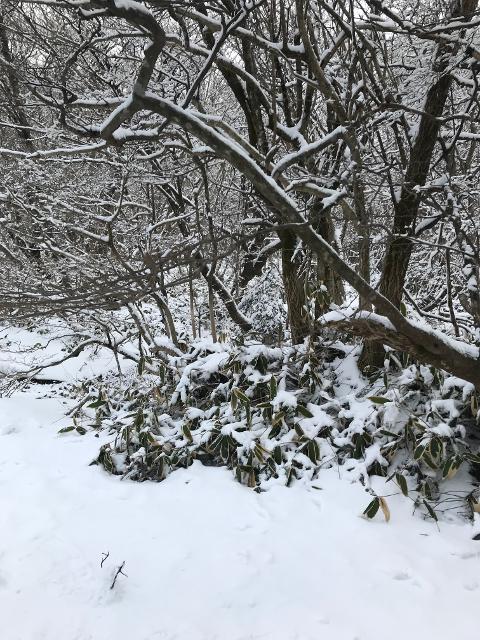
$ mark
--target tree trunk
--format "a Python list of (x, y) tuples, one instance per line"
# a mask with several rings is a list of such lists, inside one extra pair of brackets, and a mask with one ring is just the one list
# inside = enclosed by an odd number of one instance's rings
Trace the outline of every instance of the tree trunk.
[(292, 341), (295, 345), (301, 343), (309, 334), (310, 330), (307, 312), (307, 302), (305, 290), (305, 279), (300, 275), (301, 265), (301, 251), (296, 251), (299, 240), (293, 232), (287, 231), (280, 231), (279, 236), (281, 241), (282, 275), (286, 300), (288, 309), (288, 316)]
[[(344, 301), (345, 292), (343, 282), (337, 273), (331, 267), (328, 263), (322, 260), (320, 256), (317, 256), (317, 275), (318, 281), (323, 283), (327, 289), (328, 295), (328, 299), (332, 302), (339, 305)], [(318, 232), (334, 249), (339, 250), (335, 237), (335, 227), (331, 215), (327, 212), (320, 220), (317, 229)], [(316, 314), (317, 318), (328, 310), (328, 304), (317, 304)]]

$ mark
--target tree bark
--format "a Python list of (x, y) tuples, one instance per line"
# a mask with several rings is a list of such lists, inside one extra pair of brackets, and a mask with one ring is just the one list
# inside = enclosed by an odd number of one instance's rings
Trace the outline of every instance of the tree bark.
[(310, 329), (306, 307), (307, 303), (304, 278), (301, 275), (301, 260), (302, 252), (297, 250), (299, 241), (297, 235), (289, 231), (282, 231), (278, 233), (281, 241), (282, 275), (285, 294), (288, 310), (288, 315), (291, 337), (293, 344), (300, 344), (309, 334)]

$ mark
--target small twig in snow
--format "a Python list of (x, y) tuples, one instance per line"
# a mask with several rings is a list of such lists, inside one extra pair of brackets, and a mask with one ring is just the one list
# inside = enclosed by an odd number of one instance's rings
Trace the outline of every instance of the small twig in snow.
[(117, 579), (119, 575), (124, 575), (122, 576), (128, 577), (128, 575), (123, 572), (123, 569), (125, 565), (125, 561), (123, 561), (121, 565), (118, 567), (112, 582), (110, 589), (113, 589), (115, 585)]
[(103, 552), (102, 554), (102, 558), (100, 567), (102, 568), (104, 563), (109, 556), (110, 555), (109, 552)]

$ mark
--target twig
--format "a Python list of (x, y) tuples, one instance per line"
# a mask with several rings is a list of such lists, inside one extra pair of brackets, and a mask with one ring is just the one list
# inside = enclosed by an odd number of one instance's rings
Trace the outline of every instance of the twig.
[(112, 582), (110, 589), (113, 589), (115, 585), (117, 579), (119, 575), (124, 575), (122, 576), (129, 577), (123, 571), (123, 569), (125, 565), (125, 561), (123, 561), (121, 565), (118, 567)]

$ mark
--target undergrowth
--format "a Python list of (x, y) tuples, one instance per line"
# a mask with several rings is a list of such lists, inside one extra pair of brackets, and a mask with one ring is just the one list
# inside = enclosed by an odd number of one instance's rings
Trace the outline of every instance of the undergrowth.
[[(369, 489), (372, 475), (387, 477), (407, 496), (435, 519), (439, 510), (458, 508), (470, 515), (479, 509), (472, 476), (480, 480), (479, 425), (478, 399), (473, 386), (428, 367), (411, 364), (402, 367), (394, 353), (390, 354), (391, 370), (367, 382), (359, 376), (352, 347), (340, 343), (327, 347), (314, 343), (300, 347), (273, 347), (257, 344), (234, 345), (197, 341), (183, 356), (173, 356), (154, 374), (143, 369), (147, 363), (151, 372), (154, 362), (140, 363), (137, 375), (119, 385), (101, 382), (83, 389), (89, 401), (89, 413), (95, 412), (94, 427), (109, 430), (114, 437), (109, 444), (103, 445), (95, 462), (102, 465), (108, 472), (137, 480), (162, 480), (172, 471), (198, 460), (207, 465), (224, 465), (233, 470), (238, 481), (258, 491), (265, 490), (274, 483), (290, 484), (295, 481), (313, 482), (322, 468), (341, 466), (350, 478), (360, 480)], [(372, 518), (383, 504), (380, 497), (374, 496), (364, 513)], [(461, 468), (463, 472), (451, 483)]]

